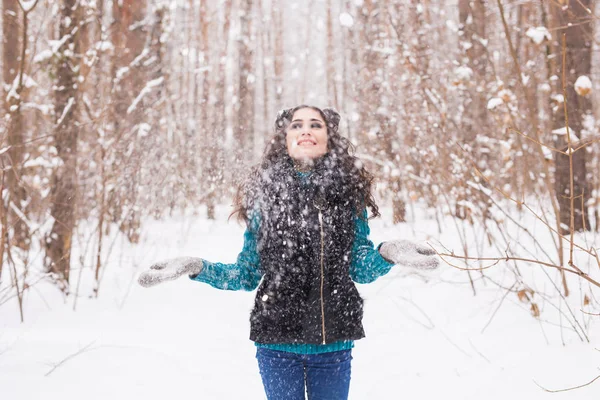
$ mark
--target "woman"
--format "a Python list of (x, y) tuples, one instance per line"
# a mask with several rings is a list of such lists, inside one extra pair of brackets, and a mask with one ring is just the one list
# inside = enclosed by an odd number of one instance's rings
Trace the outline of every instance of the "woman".
[(432, 249), (405, 241), (384, 242), (377, 250), (368, 238), (367, 206), (375, 217), (380, 214), (372, 196), (372, 176), (351, 153), (351, 144), (338, 133), (340, 117), (334, 110), (302, 105), (279, 113), (276, 120), (276, 133), (261, 162), (238, 190), (234, 211), (246, 225), (244, 246), (235, 264), (212, 263), (198, 258), (180, 258), (156, 264), (140, 276), (140, 285), (149, 286), (187, 274), (194, 280), (207, 283), (216, 288), (230, 290), (253, 290), (258, 287), (250, 318), (251, 326), (250, 338), (257, 345), (257, 359), (267, 398), (292, 400), (303, 399), (306, 391), (309, 399), (339, 400), (348, 398), (353, 342), (365, 336), (362, 324), (363, 302), (354, 283), (368, 283), (387, 273), (393, 265), (399, 263), (420, 268), (435, 268), (438, 262)]

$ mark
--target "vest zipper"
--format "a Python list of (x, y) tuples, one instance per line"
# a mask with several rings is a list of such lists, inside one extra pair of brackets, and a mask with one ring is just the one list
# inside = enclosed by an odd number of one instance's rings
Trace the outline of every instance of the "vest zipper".
[(323, 219), (322, 212), (320, 208), (319, 209), (318, 216), (320, 227), (321, 244), (320, 259), (321, 272), (320, 291), (321, 308), (322, 326), (322, 344), (326, 344), (325, 318), (324, 301), (324, 294), (323, 296), (324, 288), (324, 240)]

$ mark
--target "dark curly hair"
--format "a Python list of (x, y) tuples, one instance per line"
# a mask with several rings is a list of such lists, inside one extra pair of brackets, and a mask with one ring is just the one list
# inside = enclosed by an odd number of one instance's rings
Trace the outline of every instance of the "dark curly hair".
[(278, 112), (275, 123), (275, 134), (267, 146), (260, 163), (253, 168), (245, 180), (238, 186), (234, 201), (234, 210), (230, 216), (237, 215), (238, 221), (249, 223), (249, 198), (255, 195), (252, 191), (254, 187), (253, 183), (260, 179), (261, 173), (288, 156), (286, 138), (286, 130), (295, 112), (301, 109), (308, 108), (318, 112), (326, 123), (328, 140), (327, 147), (329, 153), (337, 157), (343, 170), (350, 178), (353, 188), (353, 192), (357, 194), (356, 214), (362, 218), (363, 209), (367, 207), (371, 209), (371, 219), (380, 216), (379, 210), (372, 193), (374, 176), (366, 170), (361, 161), (354, 154), (356, 149), (349, 140), (339, 134), (340, 114), (332, 108), (321, 109), (317, 107), (308, 105), (300, 105), (293, 108), (285, 109)]

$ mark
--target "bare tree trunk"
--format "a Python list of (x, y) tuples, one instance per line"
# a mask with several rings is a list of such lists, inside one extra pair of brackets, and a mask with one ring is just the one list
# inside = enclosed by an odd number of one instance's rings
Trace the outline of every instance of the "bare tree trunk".
[[(114, 47), (110, 61), (110, 92), (107, 116), (107, 131), (114, 144), (111, 146), (115, 152), (122, 152), (116, 149), (122, 148), (122, 144), (126, 122), (126, 114), (127, 102), (126, 91), (120, 77), (116, 74), (125, 63), (126, 30), (128, 21), (122, 10), (123, 5), (116, 1), (113, 1), (111, 10), (110, 41)], [(118, 168), (106, 165), (105, 174), (105, 178), (108, 182), (112, 181), (113, 187), (107, 195), (107, 202), (106, 207), (109, 211), (111, 218), (111, 222), (117, 222), (121, 220), (125, 205), (122, 200), (116, 184), (118, 180)], [(123, 163), (119, 160), (118, 166)], [(109, 148), (106, 152), (112, 152)], [(119, 159), (118, 155), (113, 158)]]
[[(360, 100), (357, 93), (358, 87), (357, 83), (360, 82), (359, 77), (359, 41), (360, 36), (357, 34), (357, 30), (354, 26), (344, 28), (344, 44), (345, 48), (344, 63), (344, 77), (342, 93), (342, 98), (344, 103), (343, 107), (344, 113), (348, 119), (352, 111), (356, 109)], [(360, 123), (356, 129), (354, 124), (348, 122), (347, 130), (348, 138), (354, 142), (359, 144), (359, 137), (363, 134)], [(351, 13), (354, 7), (351, 0), (344, 0), (344, 9), (347, 13)]]
[[(459, 0), (459, 19), (461, 32), (459, 48), (464, 49), (465, 63), (473, 74), (463, 82), (465, 89), (463, 93), (463, 113), (461, 121), (461, 130), (455, 133), (460, 142), (466, 144), (466, 148), (471, 149), (470, 154), (473, 160), (481, 161), (481, 165), (488, 165), (489, 157), (489, 152), (481, 151), (479, 142), (477, 140), (477, 135), (487, 135), (489, 131), (486, 106), (487, 58), (484, 42), (486, 39), (486, 0)], [(475, 204), (475, 198), (478, 197), (478, 203), (487, 203), (479, 192), (466, 185), (466, 177), (461, 184), (455, 212), (455, 216), (462, 219), (471, 219), (471, 208), (464, 205), (465, 201)]]
[(236, 159), (242, 161), (242, 167), (247, 166), (252, 162), (254, 151), (254, 105), (255, 89), (254, 58), (254, 47), (252, 35), (252, 28), (251, 24), (253, 7), (253, 0), (241, 0), (240, 19), (240, 36), (238, 40), (239, 54), (239, 89), (238, 94), (239, 100), (235, 133), (235, 149)]
[[(8, 221), (6, 209), (7, 209), (4, 199), (0, 194), (0, 225), (1, 225), (0, 234), (0, 284), (2, 281), (2, 273), (4, 264), (4, 260), (5, 248), (9, 246), (8, 237)], [(3, 168), (0, 177), (0, 193), (4, 193), (5, 185), (5, 171)]]
[[(76, 212), (75, 207), (78, 195), (77, 166), (79, 125), (78, 71), (77, 67), (80, 50), (78, 30), (81, 22), (81, 8), (78, 0), (63, 0), (59, 28), (59, 38), (65, 41), (58, 62), (56, 88), (54, 92), (56, 106), (55, 145), (58, 156), (62, 162), (54, 171), (52, 182), (51, 199), (52, 203), (51, 212), (54, 222), (50, 234), (46, 239), (46, 252), (49, 263), (49, 270), (54, 274), (62, 290), (68, 293), (72, 239), (76, 221)], [(72, 51), (66, 52), (66, 48)]]
[[(199, 93), (200, 83), (199, 85), (200, 77), (197, 68), (207, 64), (207, 59), (201, 44), (204, 39), (200, 39), (200, 35), (204, 35), (204, 27), (201, 20), (206, 20), (206, 9), (207, 5), (205, 0), (200, 0), (199, 15), (200, 21), (199, 28), (196, 24), (194, 0), (189, 0), (189, 5), (186, 23), (187, 33), (187, 50), (188, 48), (187, 60), (188, 88), (193, 92), (191, 100), (187, 102), (188, 114), (188, 119), (194, 122), (194, 125), (192, 134), (196, 134), (195, 138), (202, 140), (206, 137), (203, 131), (208, 122), (205, 119), (207, 100), (203, 95)], [(201, 111), (200, 124), (198, 124), (198, 111)], [(206, 75), (206, 69), (202, 74), (203, 80)], [(201, 132), (195, 132), (198, 126)], [(187, 99), (190, 100), (188, 95)], [(199, 50), (197, 46), (200, 46)]]
[(271, 35), (272, 24), (266, 24), (265, 9), (263, 0), (260, 0), (259, 5), (261, 20), (261, 58), (259, 58), (261, 67), (262, 79), (263, 99), (262, 103), (263, 107), (263, 123), (264, 131), (262, 147), (265, 141), (269, 140), (269, 136), (271, 131), (271, 127), (269, 123), (271, 113), (269, 109), (269, 97), (271, 81), (266, 60), (272, 56)]
[(112, 99), (111, 124), (118, 148), (117, 159), (122, 163), (121, 168), (128, 171), (126, 176), (119, 176), (119, 194), (113, 197), (113, 209), (118, 210), (113, 217), (120, 222), (119, 229), (126, 234), (129, 241), (137, 244), (140, 235), (141, 211), (137, 206), (138, 198), (141, 161), (140, 144), (140, 129), (144, 112), (142, 104), (131, 108), (135, 98), (139, 95), (145, 84), (146, 78), (144, 62), (148, 54), (144, 52), (147, 36), (145, 20), (146, 14), (146, 1), (136, 0), (124, 0), (119, 2), (113, 2), (113, 16), (112, 39), (115, 49), (113, 57), (111, 74), (114, 82)]
[[(305, 31), (304, 44), (305, 54), (310, 54), (311, 49), (313, 40), (314, 29), (311, 24), (307, 24), (303, 27)], [(299, 88), (295, 92), (294, 103), (305, 103), (306, 99), (307, 89), (305, 84), (301, 84)], [(307, 7), (307, 11), (302, 18), (306, 18), (308, 21), (314, 15), (315, 9), (315, 0), (308, 0), (306, 7)], [(310, 58), (306, 58), (302, 64), (302, 74), (301, 76), (302, 82), (306, 82), (308, 78), (308, 72), (312, 64), (308, 60)]]
[[(210, 80), (209, 72), (208, 68), (204, 68), (202, 75), (202, 91), (200, 99), (201, 117), (200, 127), (201, 127), (200, 137), (204, 138), (203, 176), (205, 177), (207, 195), (206, 202), (208, 219), (215, 219), (215, 199), (216, 181), (218, 173), (217, 169), (217, 154), (215, 154), (222, 138), (218, 138), (211, 120), (218, 118), (218, 116), (208, 113), (209, 100)], [(210, 23), (208, 13), (208, 5), (207, 0), (201, 0), (200, 5), (200, 10), (199, 29), (201, 32), (201, 40), (200, 47), (202, 64), (206, 66), (210, 65), (209, 48), (210, 39), (209, 36), (209, 27)], [(210, 146), (207, 150), (206, 145)]]
[[(393, 223), (406, 222), (406, 201), (402, 193), (403, 189), (403, 175), (399, 172), (390, 174), (388, 178), (388, 183), (391, 190), (390, 197), (391, 197), (393, 214), (392, 217)], [(403, 162), (397, 154), (397, 149), (395, 144), (399, 139), (398, 135), (399, 131), (397, 124), (392, 123), (390, 120), (391, 115), (380, 115), (379, 118), (381, 128), (385, 155), (387, 159), (392, 161), (395, 165)], [(391, 76), (385, 79), (393, 81), (397, 75), (395, 70), (387, 72)], [(396, 17), (400, 15), (399, 10), (399, 5), (395, 4), (396, 10)], [(426, 65), (422, 72), (424, 75), (428, 74)], [(415, 15), (414, 21), (420, 21), (420, 16)], [(419, 43), (422, 41), (419, 35), (415, 40)], [(424, 60), (428, 56), (424, 54), (422, 56)], [(390, 37), (390, 31), (385, 36)], [(419, 27), (422, 22), (417, 22)], [(389, 25), (386, 25), (387, 29), (390, 29)], [(410, 11), (414, 9), (411, 5)], [(398, 48), (400, 52), (400, 44)], [(393, 108), (390, 103), (390, 108)]]
[[(3, 82), (5, 87), (11, 87), (16, 77), (19, 70), (19, 52), (21, 37), (21, 29), (19, 21), (21, 10), (18, 4), (18, 0), (2, 0), (2, 18), (3, 44), (2, 48)], [(3, 93), (3, 98), (6, 99), (8, 93)]]
[(336, 109), (339, 109), (337, 86), (336, 79), (336, 71), (335, 40), (333, 30), (332, 1), (328, 0), (327, 9), (327, 49), (327, 77), (328, 99)]
[(229, 46), (229, 37), (231, 22), (231, 17), (233, 6), (233, 0), (226, 0), (223, 13), (223, 27), (220, 33), (223, 42), (217, 52), (217, 74), (215, 84), (214, 118), (212, 120), (212, 129), (215, 140), (210, 156), (210, 166), (209, 173), (214, 187), (209, 192), (206, 200), (207, 208), (207, 216), (210, 220), (215, 218), (215, 207), (217, 199), (217, 188), (218, 184), (222, 184), (223, 178), (222, 168), (223, 160), (223, 144), (226, 138), (227, 120), (226, 114), (227, 108), (225, 104), (227, 74), (226, 73), (226, 62)]
[[(105, 225), (105, 220), (108, 214), (107, 205), (107, 193), (108, 179), (106, 167), (106, 159), (107, 153), (103, 137), (104, 133), (100, 126), (105, 123), (104, 117), (100, 117), (99, 121), (95, 121), (94, 131), (96, 144), (99, 154), (96, 156), (100, 167), (100, 174), (99, 178), (100, 182), (100, 193), (96, 194), (98, 207), (98, 226), (97, 230), (98, 240), (96, 250), (95, 280), (96, 284), (95, 291), (95, 295), (98, 295), (100, 272), (102, 268), (102, 254), (104, 241)], [(96, 112), (103, 102), (108, 96), (107, 89), (111, 83), (103, 79), (104, 66), (103, 55), (97, 52), (98, 61), (95, 64), (97, 72), (92, 76), (88, 76), (86, 80), (89, 86), (94, 86), (94, 94), (91, 103)], [(94, 22), (89, 24), (94, 29), (91, 33), (92, 41), (92, 45), (99, 43), (104, 40), (103, 29), (104, 6), (105, 6), (104, 0), (97, 1), (97, 9)]]
[[(559, 78), (555, 90), (555, 94), (562, 95), (562, 78), (563, 74), (561, 42), (563, 34), (566, 34), (566, 100), (569, 130), (573, 147), (577, 147), (577, 142), (593, 132), (586, 131), (585, 120), (592, 117), (592, 100), (590, 94), (577, 94), (574, 85), (577, 79), (582, 76), (590, 77), (593, 36), (593, 20), (581, 23), (590, 17), (586, 9), (593, 9), (593, 0), (582, 0), (570, 2), (568, 7), (563, 8), (557, 4), (551, 4), (556, 31), (554, 38), (554, 53), (556, 57), (556, 74)], [(589, 201), (591, 193), (587, 180), (586, 157), (586, 150), (573, 153), (573, 187), (574, 193), (570, 193), (570, 160), (568, 155), (562, 154), (555, 154), (555, 190), (560, 209), (560, 222), (564, 233), (569, 231), (571, 215), (571, 196), (575, 196), (573, 211), (574, 215), (574, 228), (576, 232), (591, 228), (587, 209), (584, 205)], [(565, 111), (562, 103), (553, 111), (553, 129), (556, 147), (567, 150), (567, 143)], [(583, 196), (582, 202), (579, 196)]]
[(375, 7), (372, 0), (366, 0), (358, 13), (358, 18), (360, 26), (371, 26), (371, 29), (360, 30), (358, 38), (355, 38), (359, 43), (357, 47), (359, 50), (357, 63), (361, 65), (357, 82), (357, 92), (356, 105), (359, 111), (360, 117), (357, 141), (359, 146), (366, 145), (369, 140), (367, 136), (376, 130), (373, 124), (373, 117), (378, 104), (378, 95), (380, 84), (377, 79), (376, 75), (378, 64), (378, 59), (375, 50), (378, 32), (372, 19), (374, 14)]
[(275, 105), (277, 109), (281, 109), (284, 105), (282, 104), (284, 92), (283, 83), (284, 52), (283, 33), (283, 11), (279, 5), (274, 5), (272, 8), (272, 19), (274, 27), (274, 70), (275, 92)]
[[(18, 214), (27, 215), (26, 208), (27, 192), (21, 179), (23, 158), (24, 158), (24, 123), (21, 106), (23, 101), (23, 77), (25, 65), (25, 52), (27, 45), (27, 16), (22, 11), (17, 0), (3, 0), (3, 82), (8, 91), (4, 91), (3, 96), (7, 121), (7, 143), (10, 147), (5, 155), (9, 169), (6, 178), (6, 183), (9, 193), (7, 213), (8, 213), (8, 222), (13, 227), (12, 244), (26, 250), (29, 248), (30, 242), (28, 225)], [(18, 208), (18, 212), (13, 211), (12, 207)], [(22, 18), (23, 25), (18, 20)]]
[[(468, 143), (473, 144), (478, 132), (486, 132), (487, 114), (485, 92), (487, 61), (485, 46), (481, 42), (486, 39), (486, 4), (485, 0), (459, 0), (459, 18), (463, 34), (461, 37), (461, 47), (467, 47), (466, 54), (469, 66), (473, 72), (473, 86), (469, 93), (465, 106), (465, 114), (462, 125), (465, 129), (459, 132), (463, 134), (463, 140)], [(468, 42), (470, 46), (464, 46), (464, 42)]]

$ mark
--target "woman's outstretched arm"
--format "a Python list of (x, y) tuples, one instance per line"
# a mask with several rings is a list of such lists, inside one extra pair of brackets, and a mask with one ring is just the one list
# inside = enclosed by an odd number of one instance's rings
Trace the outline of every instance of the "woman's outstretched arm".
[(191, 279), (197, 281), (206, 283), (216, 288), (224, 290), (240, 290), (251, 291), (255, 289), (260, 282), (262, 275), (260, 268), (260, 261), (257, 249), (256, 234), (258, 221), (254, 218), (247, 228), (244, 234), (244, 244), (242, 250), (239, 254), (236, 262), (232, 264), (218, 263), (203, 260), (203, 267), (201, 273), (194, 275), (190, 275)]
[(388, 273), (394, 264), (389, 262), (381, 256), (377, 248), (375, 248), (373, 243), (368, 237), (370, 233), (370, 229), (368, 225), (366, 208), (363, 212), (362, 217), (355, 217), (355, 237), (353, 245), (350, 272), (351, 279), (358, 283), (370, 283), (374, 281), (378, 278)]

